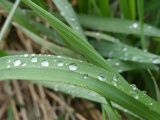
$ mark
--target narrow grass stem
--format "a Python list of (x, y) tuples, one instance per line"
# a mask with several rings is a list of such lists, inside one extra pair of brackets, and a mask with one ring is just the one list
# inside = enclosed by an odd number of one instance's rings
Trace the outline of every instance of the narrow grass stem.
[(6, 20), (0, 33), (0, 43), (1, 43), (6, 32), (9, 26), (13, 16), (16, 10), (16, 9), (18, 6), (21, 0), (16, 0), (16, 1), (10, 13), (9, 14), (8, 18)]

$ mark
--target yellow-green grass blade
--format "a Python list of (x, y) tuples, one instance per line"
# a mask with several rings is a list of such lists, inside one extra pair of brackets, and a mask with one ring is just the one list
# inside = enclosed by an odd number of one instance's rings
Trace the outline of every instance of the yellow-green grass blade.
[(42, 81), (63, 83), (71, 85), (80, 87), (91, 90), (112, 101), (143, 117), (147, 119), (154, 119), (159, 118), (160, 114), (160, 105), (154, 100), (137, 89), (134, 88), (120, 78), (118, 78), (112, 73), (106, 70), (90, 64), (69, 58), (53, 56), (41, 55), (36, 55), (32, 54), (30, 55), (12, 56), (0, 58), (0, 65), (1, 63), (0, 70), (1, 74), (0, 75), (0, 80), (13, 79), (18, 79), (34, 81)]
[(99, 8), (101, 12), (104, 17), (108, 17), (109, 15), (109, 11), (110, 13), (109, 8), (109, 0), (98, 0), (98, 2)]

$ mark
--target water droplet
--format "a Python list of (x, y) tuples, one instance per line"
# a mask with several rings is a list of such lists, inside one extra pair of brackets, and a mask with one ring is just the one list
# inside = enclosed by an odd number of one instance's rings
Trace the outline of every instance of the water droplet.
[(49, 66), (49, 62), (45, 60), (41, 62), (41, 65), (45, 67), (48, 67)]
[(64, 63), (61, 61), (60, 61), (56, 64), (59, 66), (63, 66)]
[(97, 38), (100, 34), (98, 31), (96, 34)]
[(144, 96), (145, 94), (146, 96), (146, 91), (142, 91)]
[(114, 81), (118, 81), (118, 76), (117, 75), (113, 75), (113, 79)]
[(88, 74), (84, 74), (84, 79), (87, 79), (88, 78)]
[(80, 29), (78, 28), (80, 27), (76, 26), (76, 30)]
[(133, 90), (136, 90), (137, 89), (135, 84), (132, 84), (131, 86)]
[(147, 52), (147, 49), (142, 50), (145, 52)]
[(31, 56), (35, 56), (35, 54), (31, 54)]
[(63, 56), (58, 56), (56, 57), (61, 58)]
[(8, 60), (8, 63), (12, 62), (10, 61), (12, 60)]
[(10, 65), (8, 65), (7, 68), (10, 68)]
[(37, 62), (37, 58), (36, 57), (32, 57), (34, 58), (31, 58), (31, 62), (36, 63)]
[(62, 10), (60, 13), (63, 17), (65, 14)]
[(136, 24), (135, 22), (132, 26), (134, 27), (132, 28), (137, 28), (138, 26), (137, 22)]
[(19, 60), (15, 60), (14, 62), (14, 66), (19, 66), (21, 63), (21, 61)]
[(103, 74), (99, 74), (97, 77), (99, 80), (104, 81), (106, 80), (106, 76)]
[(73, 17), (69, 20), (74, 21), (75, 21), (75, 17), (74, 19)]
[(122, 69), (118, 69), (118, 72), (121, 73), (122, 71)]
[(26, 63), (25, 63), (21, 66), (26, 66), (28, 64)]
[(75, 63), (72, 63), (69, 65), (69, 69), (73, 71), (77, 70), (77, 65)]
[(121, 64), (117, 62), (115, 65), (118, 66)]
[(127, 51), (127, 47), (124, 47), (122, 51)]
[(111, 82), (113, 86), (117, 87), (117, 85), (116, 81), (113, 81)]
[(154, 64), (159, 63), (160, 63), (160, 57), (155, 57), (152, 62), (152, 63), (156, 63)]
[(138, 93), (134, 91), (130, 91), (130, 92), (135, 99), (139, 99), (139, 94)]
[(28, 54), (24, 54), (24, 57), (28, 57)]
[(65, 9), (68, 9), (68, 6), (65, 6)]
[(153, 103), (150, 99), (149, 101), (149, 104), (152, 105), (153, 105)]

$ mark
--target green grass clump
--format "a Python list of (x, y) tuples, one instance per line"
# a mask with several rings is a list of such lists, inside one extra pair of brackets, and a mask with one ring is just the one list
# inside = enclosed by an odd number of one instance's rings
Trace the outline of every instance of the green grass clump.
[[(53, 4), (58, 8), (53, 10), (48, 9), (45, 1), (39, 2), (40, 1), (23, 0), (19, 6), (17, 2), (13, 3), (6, 0), (1, 0), (0, 5), (5, 11), (11, 14), (6, 21), (8, 21), (1, 31), (0, 38), (4, 36), (10, 24), (11, 19), (13, 19), (12, 24), (15, 28), (19, 30), (29, 38), (32, 39), (39, 48), (44, 48), (49, 51), (51, 55), (32, 54), (16, 55), (10, 56), (3, 50), (1, 54), (8, 55), (0, 58), (0, 80), (16, 79), (21, 80), (26, 80), (33, 83), (42, 85), (49, 88), (54, 89), (58, 86), (58, 91), (100, 103), (102, 106), (102, 118), (105, 120), (107, 114), (111, 120), (116, 120), (123, 119), (123, 115), (119, 112), (122, 111), (128, 119), (139, 119), (158, 120), (160, 117), (160, 105), (159, 78), (159, 73), (160, 55), (159, 57), (160, 48), (159, 44), (160, 38), (159, 21), (156, 25), (152, 23), (160, 17), (152, 11), (160, 9), (154, 5), (151, 11), (150, 2), (145, 2), (142, 0), (137, 1), (133, 0), (127, 1), (119, 0), (119, 4), (116, 0), (111, 1), (107, 0), (100, 1), (96, 0), (87, 0), (87, 2), (83, 2), (79, 0), (76, 3), (72, 2), (74, 8), (69, 1), (52, 0)], [(3, 41), (8, 40), (5, 37)], [(71, 118), (75, 119), (73, 115)], [(144, 3), (146, 7), (144, 9)]]

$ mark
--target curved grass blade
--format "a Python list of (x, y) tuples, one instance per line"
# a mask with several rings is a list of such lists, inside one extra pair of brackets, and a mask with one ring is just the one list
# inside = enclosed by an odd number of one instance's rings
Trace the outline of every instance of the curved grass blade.
[(56, 30), (57, 30), (57, 32), (69, 42), (82, 53), (83, 53), (84, 56), (89, 60), (96, 65), (101, 66), (101, 67), (113, 72), (119, 76), (121, 76), (117, 73), (118, 72), (114, 70), (104, 59), (89, 43), (83, 40), (83, 38), (69, 27), (68, 26), (64, 24), (49, 13), (45, 11), (41, 8), (32, 2), (33, 1), (28, 0), (30, 1), (26, 0), (23, 0), (24, 4), (25, 3), (39, 14), (44, 19), (48, 22), (49, 22), (52, 27)]
[(103, 109), (106, 111), (109, 116), (109, 119), (112, 120), (122, 120), (117, 114), (114, 110), (113, 112), (113, 108), (112, 110), (109, 105), (102, 104)]
[[(140, 35), (141, 34), (140, 27), (140, 23), (135, 21), (119, 19), (120, 18), (108, 18), (97, 16), (90, 15), (78, 14), (77, 16), (81, 25), (82, 26), (91, 29), (96, 30), (100, 30), (108, 32), (113, 32), (117, 33), (130, 34)], [(151, 36), (160, 37), (160, 30), (157, 28), (148, 24), (144, 24), (143, 28), (144, 32), (144, 35), (149, 36)], [(59, 19), (63, 21), (66, 21), (57, 13), (53, 13), (53, 15), (57, 17)], [(35, 15), (31, 12), (29, 12), (27, 13), (31, 15)]]
[[(108, 104), (105, 98), (99, 94), (91, 90), (84, 88), (75, 86), (62, 83), (55, 82), (43, 81), (31, 81), (31, 82), (36, 84), (40, 84), (44, 86), (59, 92), (61, 92), (72, 95), (72, 97), (78, 97), (90, 100), (91, 101), (97, 102), (105, 104)], [(141, 117), (126, 109), (120, 106), (115, 103), (112, 102), (113, 107), (126, 113), (130, 114), (130, 115), (135, 117), (139, 119), (143, 119)]]
[(109, 0), (98, 0), (98, 2), (99, 8), (103, 16), (108, 17), (109, 15)]
[(59, 9), (61, 14), (66, 20), (71, 27), (72, 28), (83, 37), (83, 39), (87, 41), (87, 39), (84, 34), (83, 31), (83, 30), (80, 24), (79, 25), (79, 21), (76, 14), (75, 13), (72, 7), (68, 1), (68, 0), (63, 1), (65, 0), (52, 0), (58, 8)]
[[(97, 16), (89, 15), (78, 15), (79, 20), (81, 25), (84, 27), (90, 28), (90, 29), (106, 31), (113, 32), (129, 34), (136, 34), (140, 35), (141, 33), (140, 27), (140, 23), (138, 22), (133, 21), (129, 20), (125, 20), (114, 18), (106, 18)], [(155, 36), (160, 37), (159, 33), (160, 31), (159, 29), (149, 25), (145, 24), (144, 25), (143, 27), (144, 35), (151, 36)]]
[[(140, 91), (137, 89), (133, 89), (130, 85), (129, 87), (128, 83), (118, 78), (113, 74), (108, 71), (105, 70), (96, 66), (88, 64), (88, 63), (78, 61), (73, 59), (61, 57), (41, 55), (35, 55), (34, 54), (30, 55), (12, 56), (0, 58), (0, 65), (1, 63), (0, 70), (1, 74), (0, 75), (0, 80), (11, 79), (20, 79), (34, 81), (43, 81), (58, 82), (67, 84), (80, 87), (91, 90), (116, 103), (122, 106), (135, 113), (148, 119), (154, 119), (159, 118), (160, 114), (160, 106), (157, 102), (146, 95), (145, 95)], [(88, 77), (85, 77), (87, 73)]]
[(12, 18), (13, 17), (16, 10), (21, 0), (16, 0), (16, 1), (10, 13), (3, 26), (3, 27), (0, 32), (0, 43), (1, 43), (6, 32), (11, 22)]
[[(18, 23), (31, 31), (36, 34), (39, 35), (39, 34), (32, 25), (28, 22), (30, 20), (24, 15), (23, 15), (22, 11), (18, 8), (17, 8), (15, 13), (13, 17), (14, 20)], [(0, 5), (3, 9), (4, 9), (9, 13), (10, 12), (13, 5), (13, 3), (12, 3), (7, 0), (1, 0)]]
[(116, 69), (119, 73), (126, 71), (136, 70), (139, 69), (150, 69), (156, 71), (160, 70), (159, 69), (159, 67), (153, 64), (144, 63), (142, 64), (137, 62), (125, 61), (117, 59), (107, 59), (108, 63), (111, 64), (112, 67)]
[(111, 57), (119, 59), (126, 61), (132, 61), (142, 63), (159, 64), (160, 64), (160, 56), (158, 56), (154, 54), (142, 51), (142, 50), (136, 48), (120, 43), (115, 43), (100, 41), (102, 42), (92, 41), (91, 43), (100, 54), (105, 57)]
[(118, 43), (121, 42), (117, 39), (113, 37), (106, 34), (95, 32), (86, 31), (85, 34), (86, 36), (91, 37), (97, 38), (98, 40), (102, 40), (100, 39), (108, 41), (109, 42), (114, 42)]

